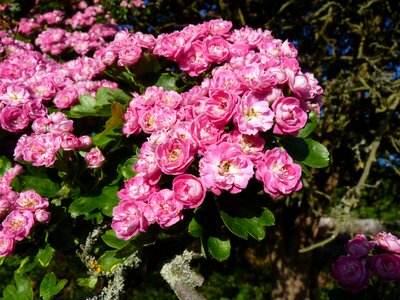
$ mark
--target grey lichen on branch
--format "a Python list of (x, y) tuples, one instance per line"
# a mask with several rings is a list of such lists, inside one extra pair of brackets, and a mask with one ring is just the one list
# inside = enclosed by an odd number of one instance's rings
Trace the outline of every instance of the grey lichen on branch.
[(202, 285), (204, 281), (203, 277), (192, 270), (190, 266), (190, 262), (194, 259), (202, 257), (202, 255), (198, 253), (191, 251), (185, 250), (182, 254), (178, 255), (168, 263), (164, 264), (160, 272), (161, 275), (164, 279), (170, 286), (176, 295), (180, 300), (205, 300), (205, 298), (194, 288)]

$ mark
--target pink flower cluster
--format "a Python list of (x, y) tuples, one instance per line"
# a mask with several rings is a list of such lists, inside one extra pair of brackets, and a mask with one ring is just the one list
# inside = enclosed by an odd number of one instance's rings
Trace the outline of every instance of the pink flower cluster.
[(66, 115), (60, 112), (55, 112), (47, 116), (35, 119), (32, 125), (33, 133), (30, 135), (25, 134), (20, 137), (14, 150), (14, 158), (17, 160), (21, 160), (32, 163), (35, 166), (44, 166), (48, 167), (54, 164), (57, 154), (60, 149), (67, 151), (90, 148), (92, 142), (89, 136), (84, 136), (78, 137), (72, 134), (73, 126), (73, 121), (68, 119)]
[(357, 293), (367, 288), (372, 275), (374, 274), (383, 281), (393, 281), (400, 282), (400, 239), (390, 233), (382, 232), (372, 237), (370, 241), (362, 234), (357, 235), (344, 246), (348, 255), (339, 257), (337, 261), (332, 266), (332, 276), (342, 288), (353, 293)]
[(42, 197), (33, 190), (29, 190), (18, 193), (12, 190), (10, 185), (12, 180), (18, 175), (22, 173), (22, 167), (19, 165), (15, 165), (14, 167), (9, 169), (0, 179), (0, 257), (9, 255), (13, 252), (16, 242), (24, 239), (30, 234), (31, 230), (36, 223), (47, 223), (50, 218), (50, 213), (45, 209), (48, 207), (49, 203), (47, 199)]
[[(192, 76), (197, 76), (209, 69), (213, 63), (217, 64), (202, 83), (181, 94), (174, 91), (167, 91), (160, 87), (148, 87), (142, 95), (135, 92), (124, 117), (123, 133), (128, 136), (143, 133), (149, 135), (148, 140), (141, 147), (137, 162), (134, 167), (137, 175), (125, 183), (125, 188), (119, 192), (120, 203), (114, 210), (113, 227), (119, 237), (127, 239), (141, 231), (146, 231), (148, 225), (157, 222), (163, 229), (181, 220), (181, 208), (194, 208), (204, 200), (204, 188), (219, 196), (224, 191), (237, 194), (246, 188), (252, 177), (264, 183), (264, 191), (274, 198), (289, 194), (301, 188), (301, 166), (295, 163), (285, 150), (270, 145), (266, 150), (265, 133), (296, 136), (301, 128), (306, 125), (309, 110), (320, 110), (322, 89), (311, 74), (301, 72), (296, 57), (298, 51), (288, 42), (274, 39), (268, 31), (254, 30), (247, 27), (231, 31), (231, 22), (221, 20), (215, 20), (198, 25), (190, 25), (181, 31), (161, 35), (155, 39), (148, 35), (121, 32), (100, 55), (107, 64), (131, 65), (138, 61), (141, 53), (138, 49), (143, 48), (178, 63), (179, 68)], [(184, 183), (188, 190), (196, 190), (201, 197), (189, 200), (190, 205), (183, 205), (176, 195), (175, 181), (183, 177), (192, 179), (191, 183)], [(171, 190), (163, 188), (158, 184), (163, 174), (175, 176)], [(198, 169), (198, 178), (191, 174)], [(124, 47), (133, 49), (125, 52)]]

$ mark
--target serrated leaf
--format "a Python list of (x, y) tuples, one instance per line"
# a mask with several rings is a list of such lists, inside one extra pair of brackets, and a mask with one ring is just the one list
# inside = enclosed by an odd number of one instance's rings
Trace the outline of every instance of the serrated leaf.
[(35, 267), (37, 263), (35, 260), (31, 259), (31, 257), (27, 256), (21, 262), (19, 267), (16, 271), (16, 273), (24, 274), (25, 273), (30, 271)]
[(30, 279), (26, 274), (22, 274), (15, 272), (14, 275), (14, 279), (15, 285), (11, 284), (6, 287), (3, 292), (4, 299), (8, 299), (12, 300), (16, 299), (21, 300), (32, 300), (33, 298), (33, 294), (32, 283)]
[(120, 249), (126, 246), (129, 242), (126, 241), (122, 239), (117, 238), (114, 230), (109, 230), (101, 237), (105, 244), (108, 245), (108, 246), (116, 249)]
[(86, 278), (79, 278), (77, 279), (77, 283), (78, 285), (83, 287), (87, 287), (91, 289), (92, 289), (96, 286), (98, 279), (98, 277), (90, 277)]
[(124, 259), (115, 257), (117, 250), (110, 250), (105, 252), (104, 252), (99, 259), (98, 262), (101, 268), (101, 272), (102, 271), (108, 272), (111, 271), (119, 265), (123, 260)]
[(88, 214), (96, 209), (100, 209), (104, 214), (108, 215), (112, 215), (112, 207), (118, 204), (119, 200), (117, 194), (118, 186), (107, 186), (103, 188), (103, 189), (100, 195), (89, 197), (88, 196), (84, 197), (79, 197), (74, 200), (70, 205), (68, 210), (72, 217), (76, 218), (78, 216)]
[(327, 149), (323, 145), (316, 141), (311, 139), (305, 139), (298, 137), (285, 136), (279, 141), (293, 159), (306, 165), (310, 167), (317, 168), (323, 168), (329, 166), (329, 153)]
[(43, 267), (47, 267), (50, 263), (52, 258), (55, 251), (49, 244), (46, 244), (45, 248), (39, 250), (37, 255), (36, 258), (42, 266)]
[(315, 111), (311, 111), (309, 114), (307, 122), (304, 128), (302, 128), (299, 132), (297, 136), (298, 137), (306, 138), (309, 135), (315, 130), (318, 120), (318, 116), (316, 112)]
[(229, 238), (223, 237), (209, 236), (207, 240), (207, 247), (211, 255), (219, 261), (223, 261), (229, 258), (230, 254), (231, 246)]
[(43, 300), (49, 300), (53, 298), (56, 295), (63, 289), (67, 282), (67, 280), (63, 279), (58, 282), (55, 275), (52, 271), (51, 273), (47, 273), (43, 278), (40, 285), (40, 296), (41, 296)]

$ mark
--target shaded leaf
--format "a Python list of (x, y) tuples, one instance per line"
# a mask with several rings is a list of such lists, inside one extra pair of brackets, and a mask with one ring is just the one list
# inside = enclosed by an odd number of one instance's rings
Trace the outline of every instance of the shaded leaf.
[(123, 260), (124, 259), (115, 257), (117, 250), (110, 250), (105, 252), (104, 252), (99, 259), (98, 262), (101, 268), (101, 272), (102, 271), (108, 272), (111, 271), (120, 264)]
[(83, 287), (87, 287), (91, 289), (92, 289), (96, 286), (98, 279), (98, 277), (96, 277), (92, 276), (94, 277), (83, 278), (79, 278), (77, 279), (77, 283), (78, 285)]
[(103, 188), (103, 189), (101, 194), (96, 196), (88, 197), (79, 197), (74, 200), (70, 205), (68, 210), (72, 217), (76, 218), (78, 216), (88, 214), (96, 209), (100, 209), (105, 215), (112, 216), (112, 207), (118, 204), (119, 200), (117, 196), (118, 186), (107, 186)]
[(36, 258), (42, 266), (43, 267), (47, 267), (51, 261), (52, 258), (55, 251), (49, 244), (46, 244), (45, 248), (39, 250), (37, 255)]
[(40, 285), (40, 296), (41, 296), (43, 300), (49, 300), (53, 298), (56, 295), (63, 289), (67, 282), (67, 280), (63, 279), (58, 282), (55, 275), (52, 271), (51, 273), (47, 273), (43, 278)]
[(236, 235), (244, 239), (247, 239), (249, 235), (258, 241), (263, 239), (265, 236), (265, 226), (270, 226), (274, 225), (275, 219), (271, 211), (266, 208), (261, 206), (260, 202), (251, 199), (248, 201), (233, 201), (221, 208), (220, 213), (221, 218), (229, 230)]
[(103, 236), (101, 237), (105, 244), (111, 247), (116, 249), (120, 249), (126, 246), (129, 242), (122, 239), (117, 238), (114, 230), (107, 230)]
[(311, 111), (309, 114), (307, 122), (304, 128), (301, 129), (298, 134), (297, 137), (301, 137), (304, 138), (311, 134), (315, 129), (317, 125), (318, 120), (318, 116), (316, 112), (315, 111)]
[(323, 168), (329, 166), (329, 153), (327, 149), (320, 143), (314, 140), (310, 139), (305, 139), (298, 137), (285, 136), (279, 141), (293, 159), (306, 165), (310, 167), (317, 168)]
[(209, 236), (206, 243), (209, 251), (211, 255), (219, 261), (222, 261), (228, 259), (230, 255), (231, 246), (230, 241), (227, 237), (223, 237)]

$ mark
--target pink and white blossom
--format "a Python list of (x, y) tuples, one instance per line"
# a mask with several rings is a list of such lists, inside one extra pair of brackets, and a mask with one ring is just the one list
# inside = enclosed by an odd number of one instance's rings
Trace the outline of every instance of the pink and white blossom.
[(302, 188), (301, 175), (301, 166), (295, 163), (285, 150), (282, 150), (278, 148), (274, 148), (265, 152), (263, 160), (256, 165), (256, 178), (264, 183), (264, 191), (274, 198), (284, 195), (287, 195)]
[(206, 187), (211, 190), (214, 194), (219, 195), (225, 190), (233, 194), (238, 193), (247, 187), (249, 180), (253, 177), (254, 173), (253, 169), (254, 165), (250, 158), (243, 154), (240, 147), (236, 144), (226, 142), (222, 142), (219, 144), (210, 145), (205, 153), (203, 158), (200, 159), (199, 166), (199, 171), (201, 179)]

